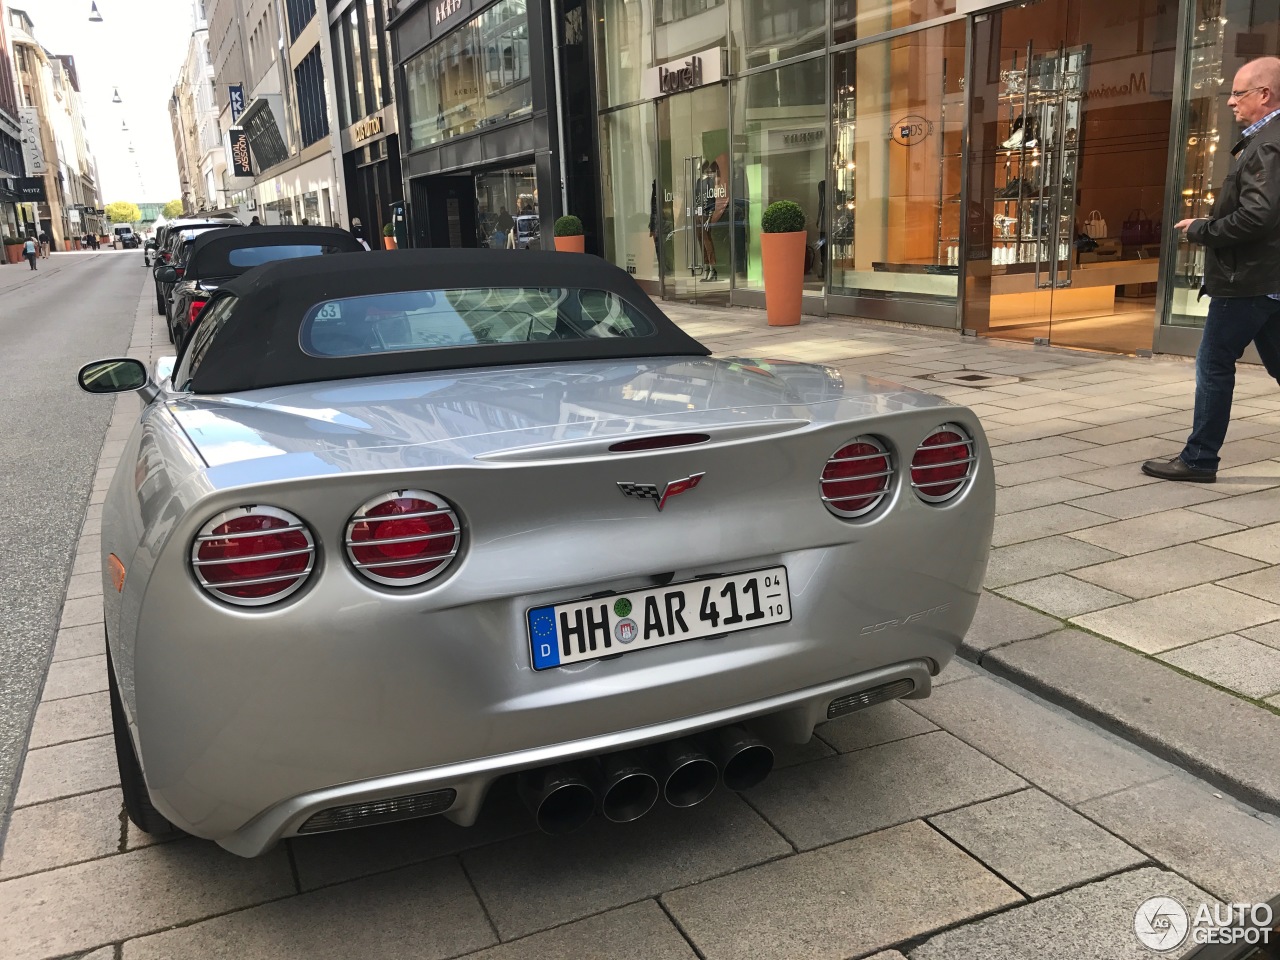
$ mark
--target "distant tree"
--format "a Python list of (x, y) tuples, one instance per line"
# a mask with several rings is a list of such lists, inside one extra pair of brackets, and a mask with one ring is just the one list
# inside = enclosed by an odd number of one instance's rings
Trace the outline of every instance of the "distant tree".
[(173, 219), (179, 216), (183, 213), (183, 202), (179, 199), (174, 199), (165, 204), (162, 210), (163, 216), (167, 219)]
[(137, 205), (130, 202), (119, 201), (106, 204), (105, 211), (112, 223), (136, 223), (142, 219), (141, 211)]

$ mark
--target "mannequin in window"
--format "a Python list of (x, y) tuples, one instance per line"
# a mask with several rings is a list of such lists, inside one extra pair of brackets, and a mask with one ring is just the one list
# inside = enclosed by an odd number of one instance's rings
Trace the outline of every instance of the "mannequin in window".
[(695, 213), (700, 241), (704, 259), (703, 280), (718, 280), (716, 253), (712, 232), (712, 228), (716, 213), (716, 207), (719, 184), (719, 169), (716, 161), (705, 161), (701, 168), (702, 175), (697, 183), (695, 193)]

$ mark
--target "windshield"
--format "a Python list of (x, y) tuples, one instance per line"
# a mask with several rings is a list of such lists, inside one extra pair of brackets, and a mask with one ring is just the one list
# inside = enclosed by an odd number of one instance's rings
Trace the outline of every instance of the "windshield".
[(651, 321), (615, 294), (596, 290), (552, 288), (488, 288), (409, 291), (325, 301), (308, 310), (300, 332), (302, 348), (313, 356), (344, 357), (391, 352), (555, 340), (581, 340), (649, 337), (657, 332)]

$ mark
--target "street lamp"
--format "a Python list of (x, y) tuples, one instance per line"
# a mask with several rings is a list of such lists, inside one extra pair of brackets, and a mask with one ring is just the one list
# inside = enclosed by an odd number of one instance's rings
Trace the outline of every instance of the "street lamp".
[(91, 10), (88, 18), (90, 22), (103, 22), (103, 18), (97, 7), (96, 0), (91, 3)]
[(122, 101), (118, 91), (118, 86), (113, 89), (113, 94), (112, 103), (121, 103)]

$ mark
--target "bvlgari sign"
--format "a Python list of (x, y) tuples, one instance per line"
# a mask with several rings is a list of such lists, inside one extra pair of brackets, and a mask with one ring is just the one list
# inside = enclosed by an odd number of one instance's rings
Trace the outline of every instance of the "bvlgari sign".
[(724, 77), (724, 47), (715, 47), (659, 65), (646, 71), (642, 81), (642, 96), (653, 99), (687, 91), (706, 85), (720, 82)]

